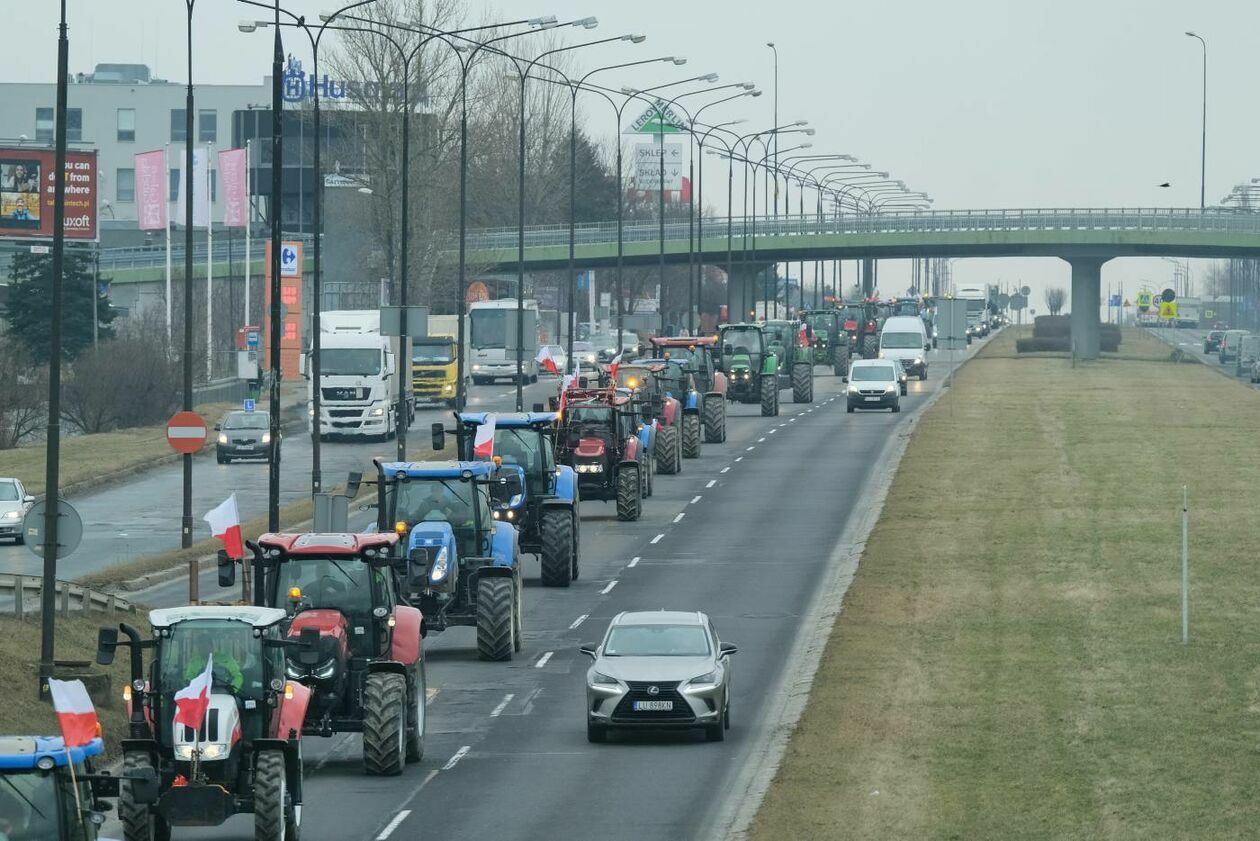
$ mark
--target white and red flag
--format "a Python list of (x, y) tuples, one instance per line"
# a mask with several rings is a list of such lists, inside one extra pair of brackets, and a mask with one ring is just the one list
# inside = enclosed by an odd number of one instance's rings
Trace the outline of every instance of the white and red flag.
[(237, 560), (244, 558), (244, 546), (239, 513), (234, 492), (228, 499), (202, 517), (209, 525), (214, 536), (222, 541), (228, 557)]
[(95, 709), (84, 684), (81, 680), (64, 681), (50, 678), (48, 683), (52, 701), (57, 716), (66, 749), (86, 745), (99, 736), (99, 725)]
[(553, 374), (559, 374), (560, 372), (549, 346), (544, 345), (541, 349), (536, 361), (547, 372)]
[(243, 148), (220, 151), (218, 155), (219, 191), (223, 197), (223, 223), (225, 227), (245, 227), (248, 221), (248, 171), (247, 150)]
[(618, 353), (612, 360), (609, 366), (609, 374), (611, 379), (615, 381), (622, 359), (624, 351)]
[(134, 170), (134, 180), (138, 227), (142, 230), (161, 230), (167, 228), (167, 206), (166, 193), (168, 186), (166, 155), (165, 150), (157, 150), (135, 155)]
[(186, 686), (174, 695), (176, 710), (173, 721), (177, 724), (182, 724), (195, 730), (199, 730), (205, 718), (209, 703), (212, 684), (213, 662), (213, 655), (208, 653), (205, 669)]
[(475, 460), (483, 460), (488, 461), (493, 458), (493, 452), (494, 434), (496, 426), (496, 416), (492, 413), (486, 416), (485, 422), (477, 426), (473, 444), (473, 456)]

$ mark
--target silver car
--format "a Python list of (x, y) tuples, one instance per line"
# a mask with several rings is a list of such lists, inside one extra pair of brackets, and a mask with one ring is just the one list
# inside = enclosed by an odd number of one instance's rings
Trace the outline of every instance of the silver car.
[(21, 482), (14, 478), (0, 478), (0, 538), (13, 538), (16, 544), (25, 543), (22, 528), (23, 519), (35, 501), (34, 497), (27, 494)]
[(609, 728), (703, 728), (708, 741), (722, 741), (730, 724), (731, 657), (737, 646), (720, 641), (709, 618), (701, 612), (661, 611), (621, 612), (612, 621), (601, 644), (583, 644), (580, 650), (595, 660), (587, 674), (587, 733), (589, 742), (604, 742)]

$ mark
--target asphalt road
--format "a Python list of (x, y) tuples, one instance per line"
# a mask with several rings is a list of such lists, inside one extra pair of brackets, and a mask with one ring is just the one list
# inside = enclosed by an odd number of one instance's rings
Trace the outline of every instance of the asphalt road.
[[(612, 504), (592, 502), (582, 506), (582, 577), (568, 589), (541, 588), (536, 559), (526, 558), (525, 651), (509, 664), (477, 661), (473, 628), (454, 628), (426, 639), (430, 701), (425, 759), (394, 780), (363, 776), (358, 735), (305, 740), (307, 784), (302, 836), (308, 841), (400, 838), (487, 839), (684, 839), (702, 836), (733, 777), (770, 727), (763, 715), (801, 626), (801, 615), (825, 575), (827, 560), (863, 493), (875, 459), (888, 436), (902, 432), (949, 368), (944, 354), (932, 353), (929, 381), (911, 381), (901, 415), (881, 412), (846, 414), (841, 382), (818, 369), (814, 404), (783, 403), (780, 418), (760, 418), (757, 406), (731, 405), (727, 443), (710, 446), (678, 476), (661, 476), (639, 523), (618, 523)], [(589, 661), (576, 650), (580, 642), (598, 640), (612, 616), (625, 609), (697, 609), (710, 613), (723, 640), (736, 643), (731, 732), (723, 743), (706, 743), (698, 732), (614, 736), (605, 746), (587, 743), (584, 726), (584, 677)], [(176, 838), (250, 839), (253, 819), (240, 815), (221, 828), (177, 831)], [(180, 603), (187, 585), (178, 580), (135, 596), (155, 605)], [(203, 598), (215, 597), (208, 572), (203, 582)]]
[[(1204, 354), (1203, 349), (1205, 338), (1210, 329), (1186, 328), (1177, 328), (1167, 329), (1161, 328), (1148, 331), (1154, 336), (1198, 358), (1206, 364), (1217, 369), (1227, 376), (1235, 377), (1235, 365), (1232, 361), (1224, 365), (1220, 364), (1216, 353)], [(1249, 371), (1244, 370), (1243, 376), (1236, 378), (1241, 382), (1249, 384)], [(1260, 384), (1252, 384), (1252, 388), (1260, 388)]]
[[(156, 468), (120, 483), (68, 497), (84, 521), (83, 543), (72, 555), (59, 561), (58, 578), (73, 579), (105, 567), (180, 547), (182, 467), (178, 462)], [(219, 466), (212, 454), (195, 457), (193, 472), (194, 541), (212, 537), (201, 516), (235, 492), (243, 521), (266, 514), (268, 494), (268, 465), (264, 462), (238, 462)], [(343, 483), (349, 471), (370, 466), (370, 459), (377, 456), (396, 457), (396, 443), (342, 441), (323, 441), (321, 448), (321, 471), (325, 488)], [(281, 475), (281, 506), (310, 496), (311, 438), (304, 432), (286, 434), (282, 448)], [(419, 459), (430, 451), (429, 424), (450, 418), (449, 408), (419, 409), (407, 439), (409, 456)], [(468, 407), (474, 410), (515, 409), (515, 385), (472, 386)], [(6, 543), (0, 547), (0, 572), (36, 575), (42, 573), (42, 563), (27, 547)], [(545, 377), (525, 388), (526, 409), (556, 393), (557, 378)]]

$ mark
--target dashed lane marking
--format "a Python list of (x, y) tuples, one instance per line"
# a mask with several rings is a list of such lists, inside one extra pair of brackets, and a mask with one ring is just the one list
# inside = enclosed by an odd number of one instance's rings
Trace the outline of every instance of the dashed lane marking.
[(746, 451), (752, 451), (755, 449), (755, 445), (753, 445), (746, 448)]
[(442, 770), (450, 770), (470, 751), (471, 747), (470, 745), (464, 745), (459, 748), (443, 767)]
[[(717, 479), (712, 479), (714, 480), (709, 480), (709, 482), (705, 485), (706, 489), (711, 488), (715, 486)], [(698, 496), (697, 499), (699, 498)]]
[(375, 841), (386, 841), (398, 826), (411, 814), (411, 810), (404, 810), (400, 811), (380, 833), (376, 837)]
[(618, 581), (614, 579), (607, 584), (604, 589), (600, 591), (600, 595), (606, 595), (617, 585)]
[(762, 443), (766, 440), (766, 436), (761, 436), (763, 437), (758, 438), (758, 443)]
[(650, 542), (650, 544), (655, 544), (662, 540), (665, 534), (661, 533), (655, 536)]
[(569, 627), (570, 630), (575, 629), (583, 623), (589, 616), (589, 614), (583, 614), (578, 617)]
[(676, 524), (681, 521), (685, 516), (685, 512), (679, 512), (672, 521)]
[(543, 668), (552, 657), (554, 653), (553, 651), (547, 651), (541, 656), (535, 664), (535, 668)]
[(730, 468), (729, 466), (728, 466), (721, 469), (720, 472), (722, 474), (729, 472)]
[[(740, 456), (735, 458), (735, 462), (739, 462), (743, 460), (744, 456)], [(753, 448), (748, 448), (751, 449)]]
[(440, 689), (435, 687), (426, 687), (426, 701), (431, 701), (440, 691)]
[(640, 556), (636, 556), (628, 563), (627, 568), (633, 568), (637, 565), (640, 560)]
[[(499, 717), (514, 697), (514, 693), (507, 693), (500, 703), (490, 712), (490, 717)], [(457, 760), (452, 760), (453, 762)]]
[(691, 500), (689, 504), (696, 504), (702, 499), (702, 495), (695, 495)]

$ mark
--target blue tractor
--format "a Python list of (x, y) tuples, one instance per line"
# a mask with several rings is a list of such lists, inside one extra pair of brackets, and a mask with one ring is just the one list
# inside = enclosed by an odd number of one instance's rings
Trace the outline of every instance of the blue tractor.
[[(493, 453), (500, 463), (500, 470), (518, 472), (524, 493), (507, 494), (494, 492), (507, 486), (492, 486), (493, 516), (517, 526), (521, 551), (539, 556), (543, 586), (566, 587), (579, 576), (579, 519), (577, 477), (572, 466), (556, 464), (555, 449), (556, 413), (536, 411), (527, 413), (500, 413), (494, 415)], [(478, 429), (488, 423), (488, 413), (464, 413), (457, 416), (457, 453), (461, 459), (474, 460), (473, 445)], [(446, 431), (441, 424), (435, 423), (432, 428), (434, 450), (444, 449)]]
[(459, 625), (476, 627), (478, 655), (485, 660), (506, 661), (522, 649), (523, 593), (518, 532), (512, 523), (494, 517), (492, 495), (510, 497), (525, 493), (518, 470), (502, 470), (485, 461), (378, 462), (378, 528), (399, 533), (403, 557), (396, 559), (406, 600), (423, 611), (422, 635)]

